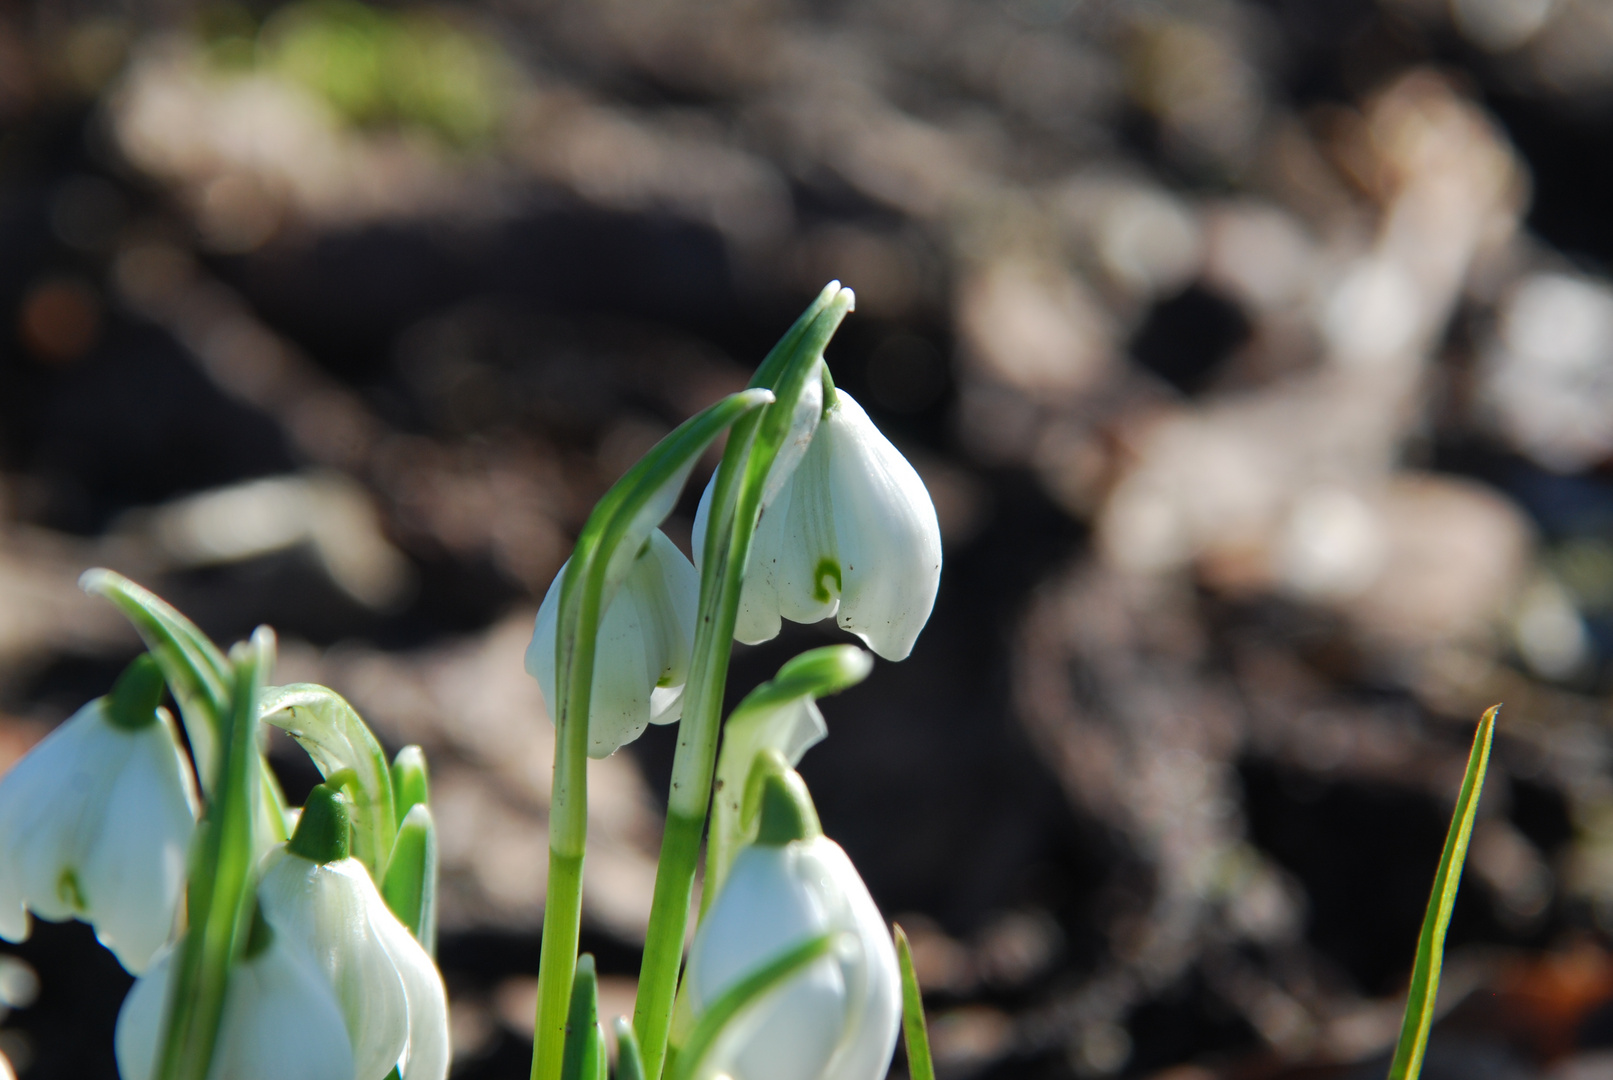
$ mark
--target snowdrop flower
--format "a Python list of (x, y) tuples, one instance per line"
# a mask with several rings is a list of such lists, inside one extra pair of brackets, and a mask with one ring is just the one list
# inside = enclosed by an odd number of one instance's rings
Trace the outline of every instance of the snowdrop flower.
[[(243, 960), (230, 971), (219, 1032), (207, 1078), (213, 1080), (355, 1080), (353, 1054), (332, 987), (310, 957), (265, 924), (259, 912)], [(176, 949), (165, 950), (127, 995), (118, 1017), (114, 1045), (121, 1080), (153, 1080)]]
[(293, 838), (266, 857), (258, 896), (269, 927), (311, 957), (334, 989), (351, 1043), (356, 1080), (383, 1080), (400, 1061), (402, 1080), (444, 1080), (449, 1064), (446, 994), (440, 975), (424, 949), (388, 909), (362, 864), (348, 856), (349, 818), (345, 798), (322, 784), (310, 794)]
[[(942, 562), (939, 527), (932, 500), (913, 467), (877, 429), (860, 405), (838, 389), (799, 463), (764, 508), (752, 546), (734, 636), (749, 645), (776, 637), (783, 618), (808, 624), (831, 616), (886, 660), (900, 660), (908, 656), (934, 605)], [(703, 546), (713, 487), (709, 483), (699, 507), (694, 532), (695, 551)], [(781, 456), (774, 471), (788, 464)]]
[(841, 935), (835, 947), (742, 1011), (718, 1040), (696, 1074), (704, 1079), (719, 1074), (738, 1080), (881, 1080), (889, 1066), (901, 1018), (897, 957), (885, 922), (843, 849), (823, 836), (800, 776), (788, 770), (771, 772), (764, 781), (757, 840), (738, 855), (691, 948), (687, 984), (696, 1016), (744, 977), (789, 949), (829, 932)]
[[(693, 565), (659, 529), (654, 529), (604, 612), (599, 630), (589, 712), (588, 754), (601, 759), (640, 735), (648, 723), (670, 724), (681, 716), (683, 685), (687, 675), (698, 601), (699, 577)], [(555, 650), (561, 583), (566, 571), (563, 566), (540, 605), (533, 638), (524, 657), (526, 670), (537, 679), (551, 713), (555, 705)]]
[(169, 938), (184, 886), (186, 859), (197, 812), (198, 796), (169, 714), (157, 708), (163, 682), (154, 662), (143, 655), (121, 676), (111, 695), (92, 701), (45, 738), (0, 781), (0, 937), (19, 942), (30, 934), (28, 911), (48, 920), (84, 919), (129, 972), (141, 973)]

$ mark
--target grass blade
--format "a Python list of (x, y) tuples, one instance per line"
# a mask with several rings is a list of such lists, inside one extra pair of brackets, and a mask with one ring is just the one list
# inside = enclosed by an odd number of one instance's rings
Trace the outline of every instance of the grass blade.
[(1480, 798), (1500, 704), (1485, 711), (1476, 732), (1466, 772), (1434, 883), (1418, 944), (1404, 1020), (1388, 1076), (1389, 1080), (1417, 1080), (1427, 1046), (1437, 996), (1445, 941)]
[(914, 968), (909, 941), (902, 927), (893, 923), (893, 933), (897, 949), (902, 983), (903, 1017), (903, 1033), (911, 1080), (936, 1080), (930, 1049), (920, 990)]

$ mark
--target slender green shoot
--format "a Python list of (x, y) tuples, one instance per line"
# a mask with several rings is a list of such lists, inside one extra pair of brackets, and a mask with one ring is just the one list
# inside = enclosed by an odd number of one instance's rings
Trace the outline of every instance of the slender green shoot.
[(668, 1056), (667, 1075), (673, 1080), (692, 1080), (724, 1030), (745, 1007), (756, 1001), (816, 960), (832, 952), (836, 937), (835, 933), (827, 933), (806, 940), (776, 956), (733, 985), (702, 1012), (687, 1042)]
[(1436, 876), (1419, 940), (1403, 1024), (1388, 1076), (1389, 1080), (1417, 1080), (1424, 1059), (1437, 998), (1445, 940), (1478, 807), (1500, 704), (1487, 709), (1480, 721)]
[(598, 983), (594, 958), (589, 954), (584, 954), (576, 961), (574, 982), (570, 1001), (561, 1075), (561, 1080), (605, 1080), (607, 1066), (602, 1032), (598, 1019)]
[(898, 955), (902, 985), (904, 1038), (911, 1080), (936, 1080), (921, 995), (913, 963), (909, 940), (900, 924), (893, 924), (893, 933)]
[(436, 937), (436, 901), (439, 861), (434, 820), (426, 803), (416, 803), (407, 813), (399, 829), (380, 884), (380, 891), (388, 907), (412, 933), (429, 954), (435, 957)]
[(618, 1044), (618, 1054), (615, 1080), (646, 1080), (641, 1052), (630, 1021), (618, 1015), (613, 1022), (613, 1028)]
[(745, 568), (772, 466), (791, 434), (796, 409), (808, 379), (815, 378), (826, 345), (853, 304), (853, 295), (832, 282), (778, 343), (753, 377), (752, 387), (770, 386), (777, 399), (769, 406), (736, 422), (715, 476), (701, 564), (699, 609), (668, 800), (666, 829), (660, 855), (633, 1022), (649, 1078), (661, 1077), (668, 1042), (700, 840), (710, 805), (725, 686)]
[(562, 578), (556, 633), (556, 702), (550, 703), (557, 734), (549, 823), (550, 861), (539, 968), (539, 987), (531, 1080), (559, 1080), (581, 918), (582, 865), (586, 848), (588, 722), (597, 632), (610, 600), (648, 536), (672, 508), (696, 460), (721, 433), (773, 400), (772, 391), (751, 388), (724, 399), (681, 424), (624, 475), (598, 503), (583, 529)]
[(260, 797), (260, 755), (257, 739), (259, 699), (276, 651), (273, 632), (261, 626), (250, 642), (232, 651), (233, 674), (228, 721), (219, 744), (215, 794), (202, 822), (189, 867), (187, 906), (190, 924), (178, 948), (177, 967), (166, 1005), (164, 1031), (156, 1074), (162, 1080), (205, 1080), (222, 1020), (225, 994), (231, 969), (247, 944), (255, 901), (254, 877), (257, 855), (254, 835)]

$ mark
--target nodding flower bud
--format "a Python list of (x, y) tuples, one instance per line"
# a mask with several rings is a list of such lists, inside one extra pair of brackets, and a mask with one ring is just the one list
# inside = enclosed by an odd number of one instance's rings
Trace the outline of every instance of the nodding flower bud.
[(199, 800), (171, 718), (157, 707), (163, 685), (154, 663), (143, 655), (124, 673), (111, 695), (91, 702), (44, 739), (0, 780), (0, 937), (19, 942), (29, 935), (28, 911), (48, 920), (84, 919), (129, 972), (141, 973), (170, 936), (184, 885), (187, 858)]
[[(938, 521), (932, 500), (914, 468), (877, 428), (850, 395), (834, 389), (823, 418), (798, 464), (763, 511), (751, 549), (734, 636), (748, 645), (771, 639), (779, 633), (782, 618), (809, 624), (832, 616), (885, 660), (905, 659), (931, 614), (938, 589), (942, 558)], [(709, 483), (698, 510), (694, 531), (694, 550), (702, 550), (713, 489)]]
[(398, 1065), (402, 1080), (444, 1080), (449, 1062), (446, 995), (439, 973), (421, 945), (389, 910), (362, 863), (337, 853), (346, 843), (345, 799), (321, 785), (313, 790), (294, 838), (266, 857), (258, 894), (265, 918), (278, 937), (286, 938), (310, 957), (332, 986), (351, 1041), (356, 1080), (382, 1080)]
[(775, 770), (763, 776), (757, 841), (740, 852), (698, 932), (691, 949), (686, 984), (696, 1016), (744, 978), (792, 948), (828, 933), (839, 935), (836, 947), (745, 1008), (719, 1039), (697, 1075), (747, 1080), (878, 1080), (886, 1074), (895, 1044), (901, 1011), (897, 959), (886, 924), (844, 850), (821, 834), (806, 788), (792, 770)]
[[(648, 723), (674, 723), (681, 715), (683, 684), (687, 676), (698, 601), (699, 577), (692, 564), (658, 528), (649, 537), (602, 616), (597, 639), (589, 712), (588, 755), (601, 759), (640, 736)], [(557, 700), (555, 691), (556, 639), (561, 587), (566, 567), (562, 567), (540, 606), (525, 662), (527, 671), (537, 679), (547, 705), (553, 710)]]

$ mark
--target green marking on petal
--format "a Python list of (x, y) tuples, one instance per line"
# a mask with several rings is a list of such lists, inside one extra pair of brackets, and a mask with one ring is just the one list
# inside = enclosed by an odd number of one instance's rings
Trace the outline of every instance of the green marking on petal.
[[(821, 602), (827, 602), (840, 594), (843, 588), (841, 568), (836, 560), (826, 557), (820, 560), (814, 574), (814, 598)], [(834, 584), (834, 593), (830, 592), (825, 582), (831, 578)]]
[(84, 912), (87, 906), (84, 898), (82, 889), (75, 870), (71, 868), (67, 868), (62, 871), (57, 883), (57, 893), (59, 898), (78, 912)]

